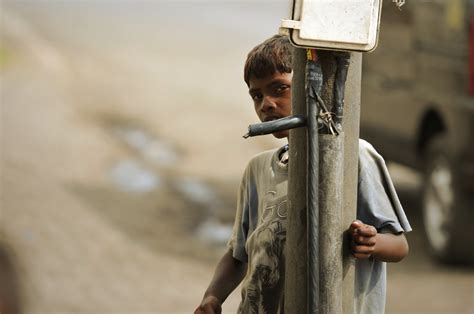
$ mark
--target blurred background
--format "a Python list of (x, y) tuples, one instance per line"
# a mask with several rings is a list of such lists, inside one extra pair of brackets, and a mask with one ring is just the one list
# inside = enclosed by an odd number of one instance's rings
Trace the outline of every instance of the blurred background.
[[(1, 239), (4, 247), (0, 259), (13, 263), (16, 272), (12, 282), (19, 285), (20, 303), (25, 313), (191, 313), (199, 303), (231, 231), (234, 216), (236, 194), (242, 171), (252, 155), (285, 143), (268, 136), (243, 140), (248, 124), (258, 122), (243, 79), (243, 66), (248, 50), (277, 32), (281, 19), (288, 16), (289, 2), (281, 0), (267, 1), (112, 1), (7, 1), (1, 0), (0, 74), (1, 78)], [(474, 313), (474, 275), (471, 268), (444, 264), (433, 258), (423, 232), (422, 203), (423, 177), (420, 172), (391, 162), (390, 170), (414, 230), (408, 237), (411, 247), (410, 255), (401, 263), (389, 266), (387, 313)], [(384, 44), (382, 31), (380, 49), (391, 52), (396, 46), (405, 51), (389, 62), (375, 55), (364, 60), (364, 67), (384, 73), (415, 73), (400, 56), (410, 56), (414, 31), (408, 22), (414, 19), (408, 4), (401, 12), (388, 1), (383, 13), (389, 11), (392, 23), (405, 22), (393, 32), (401, 38)], [(365, 100), (374, 103), (365, 91), (373, 87), (393, 90), (411, 84), (395, 79), (380, 80), (368, 71), (363, 78), (362, 122), (366, 121)], [(224, 313), (235, 312), (239, 301), (238, 289), (224, 305)], [(398, 89), (397, 101), (412, 101)], [(450, 1), (432, 1), (441, 9)], [(386, 151), (382, 141), (375, 148)], [(466, 242), (466, 251), (473, 247)]]

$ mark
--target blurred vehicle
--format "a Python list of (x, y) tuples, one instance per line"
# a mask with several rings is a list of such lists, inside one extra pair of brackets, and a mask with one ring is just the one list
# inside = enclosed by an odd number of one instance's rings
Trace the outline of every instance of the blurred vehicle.
[(423, 220), (426, 237), (433, 253), (440, 261), (470, 264), (474, 263), (474, 248), (471, 242), (474, 237), (474, 8), (474, 0), (434, 0), (430, 1), (408, 1), (401, 11), (394, 9), (390, 2), (384, 2), (379, 45), (375, 52), (364, 56), (364, 71), (361, 112), (361, 136), (373, 144), (387, 160), (397, 162), (421, 171), (424, 179), (422, 201)]

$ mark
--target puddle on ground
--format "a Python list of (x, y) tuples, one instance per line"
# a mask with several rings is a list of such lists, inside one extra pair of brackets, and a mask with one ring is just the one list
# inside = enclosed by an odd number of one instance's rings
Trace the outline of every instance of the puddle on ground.
[[(152, 169), (148, 169), (142, 162), (133, 160), (123, 160), (116, 164), (111, 170), (109, 174), (110, 178), (120, 190), (131, 193), (141, 193), (150, 192), (158, 188), (165, 184), (171, 184), (178, 193), (177, 197), (181, 197), (185, 198), (196, 205), (203, 207), (207, 213), (204, 215), (203, 220), (195, 231), (195, 235), (203, 242), (212, 245), (224, 245), (229, 239), (232, 232), (232, 225), (222, 223), (213, 218), (215, 210), (222, 210), (222, 204), (214, 188), (209, 185), (198, 178), (193, 177), (175, 178), (169, 181), (161, 178)], [(139, 127), (127, 125), (121, 125), (114, 128), (113, 133), (128, 146), (138, 153), (142, 159), (152, 165), (170, 167), (174, 166), (177, 163), (179, 156), (175, 149), (169, 144), (164, 141), (160, 141), (154, 136), (145, 130)]]
[(163, 141), (158, 140), (156, 137), (144, 130), (137, 127), (127, 126), (117, 127), (114, 131), (115, 134), (129, 146), (140, 153), (140, 155), (148, 161), (157, 165), (164, 166), (170, 166), (176, 163), (178, 158), (178, 154), (174, 148), (169, 144)]
[(205, 213), (202, 221), (199, 225), (199, 227), (194, 231), (198, 239), (203, 242), (212, 245), (225, 245), (231, 236), (233, 225), (219, 222), (215, 217), (217, 216), (216, 211), (223, 210), (223, 204), (216, 192), (212, 187), (197, 178), (183, 178), (175, 181), (174, 184), (179, 193), (191, 201), (205, 208)]
[(204, 242), (216, 245), (226, 244), (230, 238), (232, 231), (233, 226), (230, 224), (224, 224), (216, 221), (212, 219), (209, 219), (201, 224), (196, 231), (196, 233), (199, 239)]
[(135, 161), (131, 160), (125, 160), (118, 163), (112, 168), (109, 174), (110, 178), (120, 190), (127, 192), (140, 193), (149, 192), (157, 188), (161, 183), (160, 178), (152, 171)]
[(203, 182), (196, 178), (182, 178), (175, 181), (175, 186), (179, 192), (192, 201), (202, 205), (211, 205), (217, 203), (217, 196), (213, 189), (209, 186)]

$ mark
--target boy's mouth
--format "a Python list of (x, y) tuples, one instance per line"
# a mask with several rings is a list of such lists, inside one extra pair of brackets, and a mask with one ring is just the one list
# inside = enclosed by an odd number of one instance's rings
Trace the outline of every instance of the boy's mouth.
[(267, 122), (279, 119), (281, 117), (272, 116), (271, 116), (264, 118), (264, 120), (262, 121)]

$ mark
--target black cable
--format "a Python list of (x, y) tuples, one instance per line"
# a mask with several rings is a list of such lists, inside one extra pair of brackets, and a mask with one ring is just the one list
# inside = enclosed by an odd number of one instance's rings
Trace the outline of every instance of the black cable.
[(335, 115), (334, 122), (335, 122), (338, 133), (342, 132), (343, 109), (344, 105), (344, 99), (345, 85), (347, 77), (348, 70), (350, 62), (350, 53), (346, 52), (334, 52), (336, 63), (336, 69), (334, 85), (333, 104), (333, 111)]
[(283, 118), (271, 121), (255, 124), (249, 125), (248, 129), (248, 133), (243, 136), (245, 138), (261, 135), (270, 134), (275, 132), (297, 128), (306, 126), (306, 118), (302, 115), (294, 115)]

